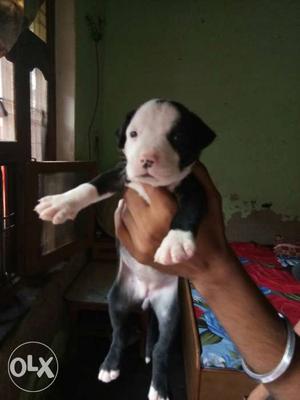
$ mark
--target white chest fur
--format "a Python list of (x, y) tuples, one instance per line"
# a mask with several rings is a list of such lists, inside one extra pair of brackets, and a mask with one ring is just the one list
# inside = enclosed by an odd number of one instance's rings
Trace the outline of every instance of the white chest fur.
[(122, 281), (122, 285), (124, 285), (129, 296), (131, 296), (137, 301), (142, 303), (142, 308), (146, 309), (151, 301), (158, 296), (160, 292), (171, 292), (173, 297), (177, 293), (178, 277), (163, 273), (154, 269), (153, 267), (139, 263), (122, 245), (120, 248), (120, 269), (118, 279)]

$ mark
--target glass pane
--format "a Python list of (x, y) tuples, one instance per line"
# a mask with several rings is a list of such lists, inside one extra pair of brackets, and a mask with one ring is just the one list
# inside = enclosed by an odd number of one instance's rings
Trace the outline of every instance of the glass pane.
[(31, 114), (31, 150), (32, 158), (38, 161), (45, 160), (45, 154), (46, 142), (47, 130), (48, 110), (47, 99), (48, 85), (42, 73), (39, 69), (34, 69), (30, 75), (30, 84)]
[[(35, 69), (30, 73), (31, 119), (31, 152), (32, 158), (38, 161), (42, 161), (46, 159), (45, 154), (47, 130), (48, 112), (48, 84), (40, 70)], [(39, 38), (45, 42), (47, 41), (46, 12), (46, 3), (43, 3), (30, 27), (31, 31), (35, 33)]]
[(7, 60), (3, 56), (0, 60), (0, 141), (16, 141), (15, 128), (15, 110), (14, 87), (14, 75), (13, 64)]
[(46, 3), (44, 2), (41, 6), (35, 18), (30, 27), (30, 30), (36, 34), (39, 38), (45, 42), (47, 42), (47, 36), (46, 17)]
[[(61, 225), (54, 225), (50, 222), (43, 222), (42, 228), (41, 249), (42, 256), (61, 247), (82, 238), (86, 236), (89, 228), (87, 222), (86, 224), (85, 212), (81, 212), (75, 221), (68, 221)], [(84, 182), (87, 180), (86, 173), (60, 172), (59, 173), (43, 174), (39, 174), (39, 198), (48, 195), (61, 193), (73, 188), (79, 184)]]

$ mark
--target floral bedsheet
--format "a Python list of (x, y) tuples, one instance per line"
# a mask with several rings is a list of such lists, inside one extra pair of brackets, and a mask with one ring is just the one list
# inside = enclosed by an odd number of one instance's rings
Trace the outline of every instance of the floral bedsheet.
[[(232, 247), (239, 258), (243, 267), (254, 281), (261, 291), (279, 312), (287, 317), (294, 326), (300, 319), (300, 281), (297, 281), (288, 269), (285, 260), (281, 257), (277, 257), (273, 252), (271, 248), (250, 243), (231, 243)], [(199, 332), (202, 348), (201, 359), (201, 363), (204, 368), (217, 368), (242, 369), (241, 364), (241, 357), (236, 347), (225, 330), (220, 324), (212, 311), (205, 302), (205, 300), (197, 290), (191, 286), (191, 291), (193, 302), (194, 312)]]

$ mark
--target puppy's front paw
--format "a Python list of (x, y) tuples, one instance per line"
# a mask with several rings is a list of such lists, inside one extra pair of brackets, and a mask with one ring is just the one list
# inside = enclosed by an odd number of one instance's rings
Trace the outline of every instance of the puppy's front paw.
[(39, 200), (39, 204), (34, 209), (38, 214), (40, 219), (46, 221), (50, 221), (54, 224), (61, 224), (70, 219), (73, 220), (76, 216), (79, 210), (77, 206), (76, 207), (76, 202), (69, 198), (64, 194), (58, 194), (44, 197)]
[(188, 231), (176, 230), (170, 230), (167, 236), (163, 240), (160, 246), (157, 250), (154, 258), (155, 262), (166, 265), (174, 264), (182, 262), (192, 257), (195, 251), (195, 243), (194, 238), (192, 232)]

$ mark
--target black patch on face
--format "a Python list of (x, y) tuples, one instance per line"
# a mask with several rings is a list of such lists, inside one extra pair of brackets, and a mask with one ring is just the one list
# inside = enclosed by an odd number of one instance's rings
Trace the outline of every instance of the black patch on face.
[(130, 122), (136, 111), (137, 110), (131, 110), (126, 116), (124, 121), (116, 133), (118, 140), (118, 145), (119, 149), (123, 149), (126, 141), (126, 130)]
[(168, 135), (168, 139), (173, 147), (179, 155), (180, 159), (180, 169), (184, 168), (196, 161), (199, 157), (202, 150), (210, 144), (215, 139), (216, 135), (196, 114), (190, 111), (183, 105), (174, 101), (167, 101), (178, 110), (180, 117), (171, 130)]

